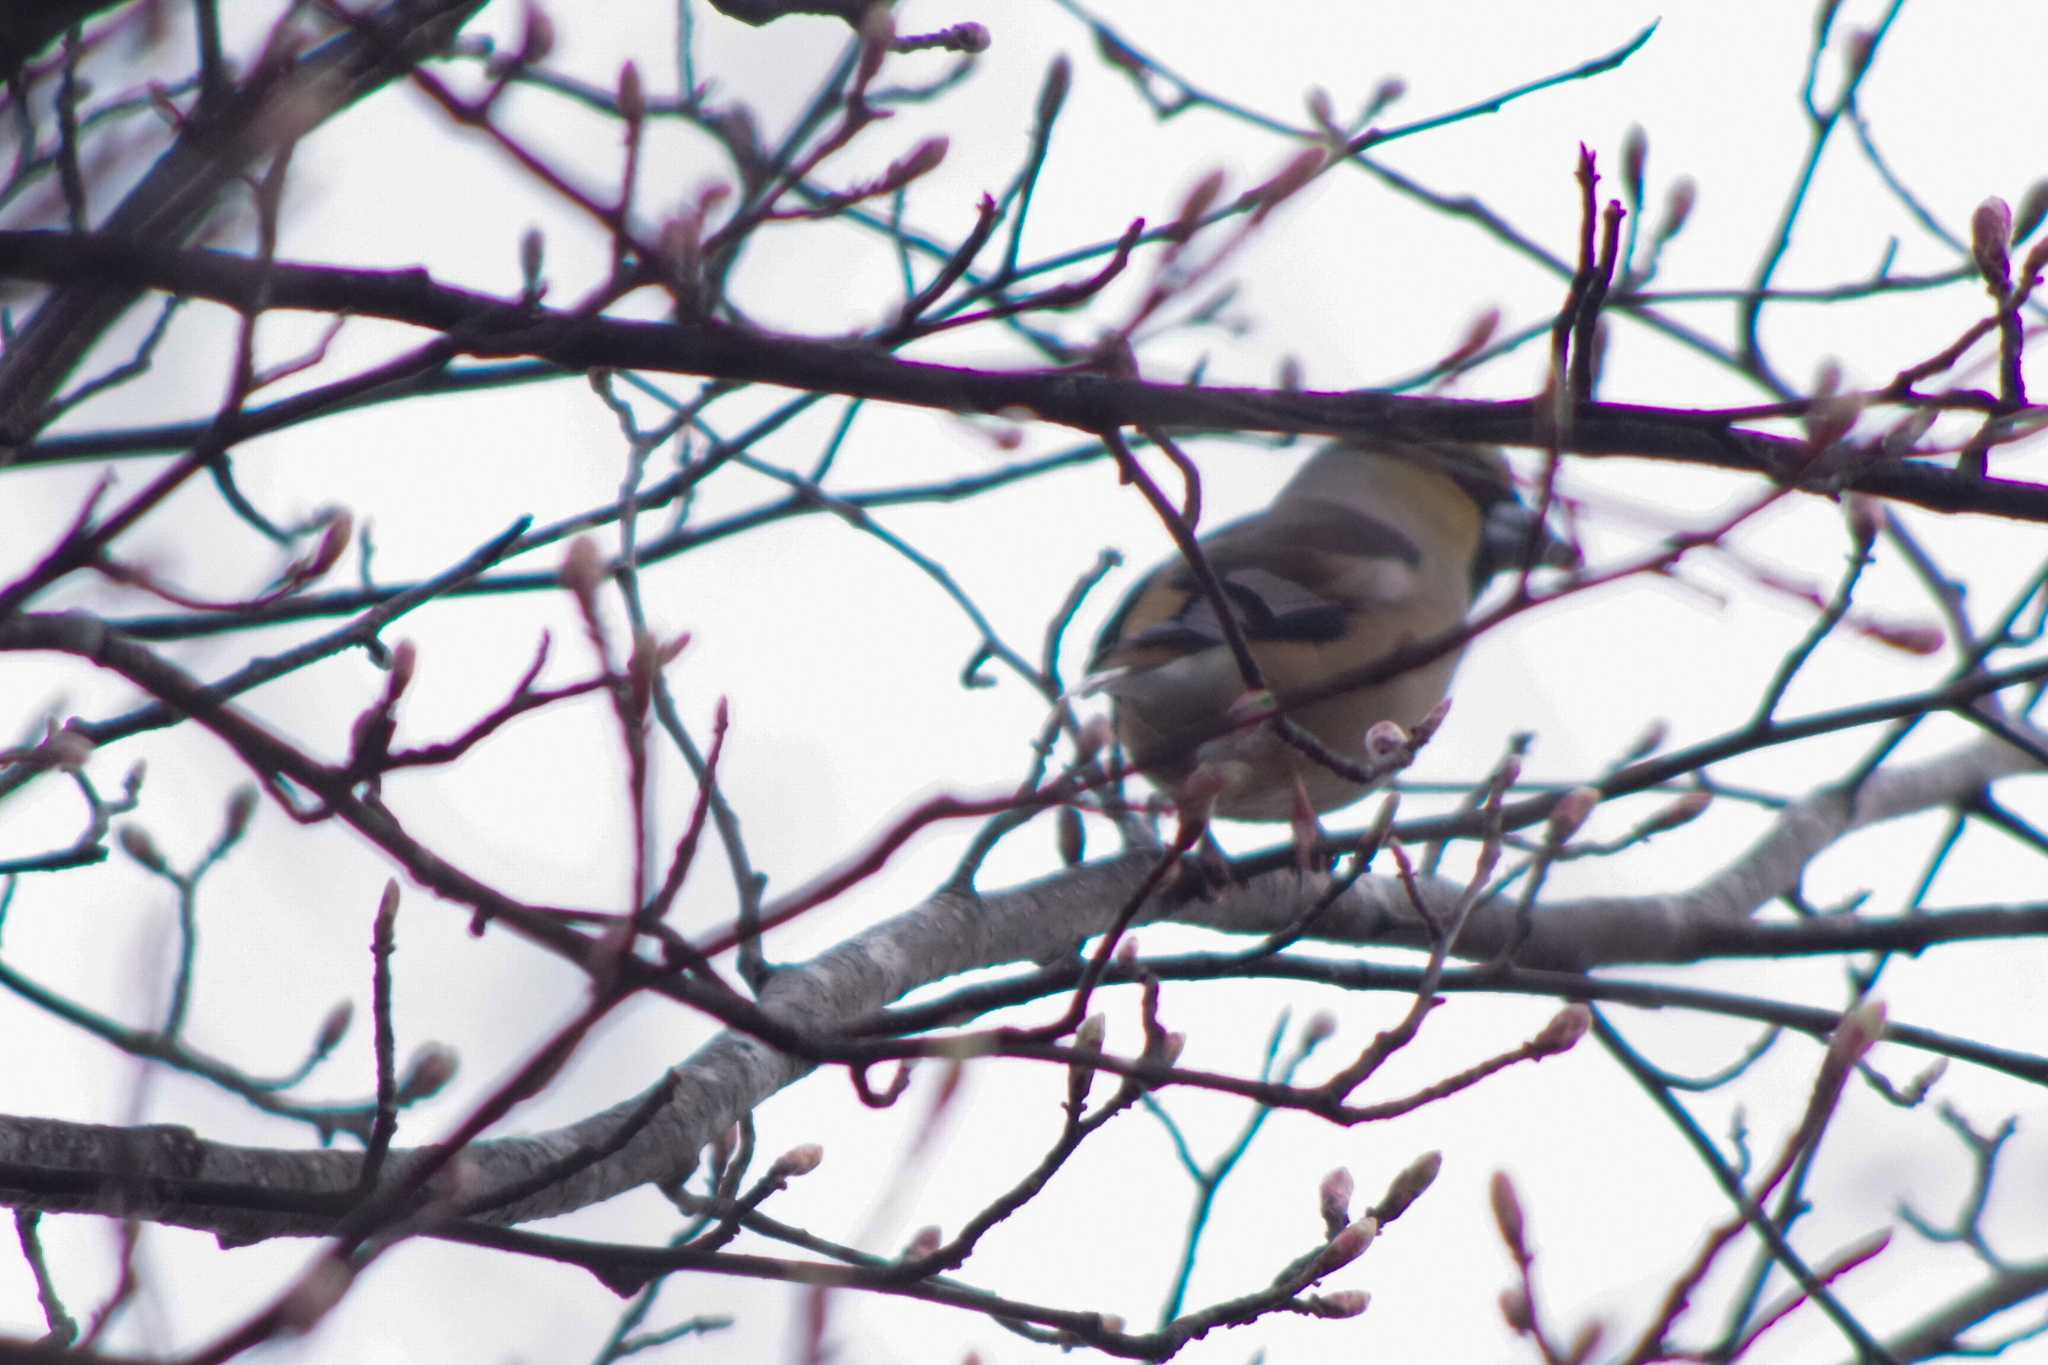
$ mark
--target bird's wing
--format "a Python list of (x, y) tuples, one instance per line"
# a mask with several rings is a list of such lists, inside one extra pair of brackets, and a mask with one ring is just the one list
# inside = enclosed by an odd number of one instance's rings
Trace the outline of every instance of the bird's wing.
[[(1246, 639), (1255, 643), (1325, 644), (1344, 636), (1348, 617), (1360, 611), (1397, 605), (1410, 593), (1422, 554), (1407, 534), (1366, 512), (1332, 502), (1281, 505), (1214, 533), (1201, 544)], [(1149, 668), (1226, 642), (1216, 605), (1186, 563), (1163, 565), (1140, 583), (1104, 629), (1093, 669)]]

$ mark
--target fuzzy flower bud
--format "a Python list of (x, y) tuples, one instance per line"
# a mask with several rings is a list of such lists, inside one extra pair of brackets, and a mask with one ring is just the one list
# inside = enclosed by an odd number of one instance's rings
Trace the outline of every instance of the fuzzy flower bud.
[(2013, 217), (2010, 207), (2003, 199), (1994, 196), (1983, 201), (1971, 215), (1971, 239), (1972, 253), (1980, 274), (1993, 296), (2002, 299), (2011, 289), (2010, 249), (2012, 241)]
[(68, 772), (76, 772), (82, 769), (95, 751), (96, 745), (83, 734), (67, 726), (50, 735), (42, 747), (47, 750), (54, 765)]
[(537, 298), (541, 292), (541, 277), (544, 266), (545, 248), (545, 238), (539, 227), (529, 226), (521, 235), (519, 246), (519, 261), (523, 291), (530, 298)]
[(1569, 1050), (1589, 1032), (1591, 1021), (1590, 1011), (1584, 1004), (1574, 1003), (1565, 1006), (1547, 1022), (1531, 1042), (1531, 1051), (1538, 1056), (1550, 1056)]
[(317, 579), (331, 569), (347, 549), (352, 539), (354, 530), (352, 514), (342, 509), (328, 521), (319, 545), (297, 576), (307, 580)]
[(645, 119), (646, 103), (643, 83), (636, 64), (629, 59), (621, 67), (618, 84), (617, 104), (621, 115), (630, 127), (636, 127)]
[(552, 52), (556, 39), (555, 28), (550, 17), (536, 5), (529, 4), (524, 15), (524, 25), (518, 49), (518, 59), (523, 64), (534, 64), (544, 61)]
[(1420, 1156), (1394, 1178), (1373, 1212), (1381, 1223), (1390, 1223), (1400, 1216), (1434, 1181), (1441, 1169), (1442, 1157), (1440, 1152), (1432, 1151)]
[(1182, 244), (1201, 226), (1202, 221), (1213, 208), (1220, 197), (1225, 183), (1224, 173), (1220, 170), (1211, 170), (1198, 179), (1185, 195), (1165, 233), (1168, 240)]
[(1320, 128), (1326, 131), (1334, 130), (1336, 122), (1333, 102), (1328, 90), (1320, 86), (1310, 88), (1305, 98), (1305, 107), (1311, 118)]
[(124, 824), (117, 833), (117, 840), (124, 853), (150, 872), (168, 876), (169, 867), (150, 835), (138, 825)]
[(2035, 181), (2027, 190), (2014, 213), (2011, 230), (2013, 243), (2023, 242), (2030, 238), (2048, 215), (2048, 179)]
[(1060, 807), (1056, 819), (1056, 829), (1058, 852), (1064, 866), (1071, 867), (1079, 865), (1085, 859), (1086, 841), (1085, 826), (1080, 813), (1071, 807)]
[(951, 143), (945, 135), (934, 135), (920, 141), (903, 157), (892, 163), (884, 177), (891, 186), (902, 186), (936, 169), (946, 158)]
[(1357, 1317), (1367, 1310), (1370, 1302), (1370, 1295), (1364, 1291), (1349, 1290), (1308, 1297), (1300, 1302), (1313, 1316), (1329, 1319), (1340, 1319)]
[(409, 687), (417, 666), (418, 648), (415, 642), (409, 638), (399, 642), (392, 651), (387, 690), (391, 697), (397, 697)]
[(1886, 1009), (1880, 1001), (1867, 1000), (1846, 1013), (1830, 1037), (1828, 1049), (1831, 1058), (1845, 1065), (1861, 1060), (1882, 1036), (1886, 1026)]
[(1547, 824), (1547, 839), (1552, 847), (1561, 847), (1582, 827), (1600, 801), (1601, 793), (1597, 787), (1580, 786), (1566, 793), (1552, 810)]
[(1409, 733), (1395, 721), (1384, 719), (1372, 724), (1364, 738), (1364, 748), (1369, 758), (1375, 761), (1383, 761), (1393, 758), (1404, 750), (1410, 742)]
[(781, 1156), (772, 1164), (769, 1174), (771, 1179), (798, 1177), (814, 1171), (822, 1163), (824, 1152), (821, 1144), (811, 1143), (793, 1147)]
[(1659, 234), (1667, 240), (1676, 236), (1684, 227), (1695, 207), (1697, 200), (1697, 186), (1691, 177), (1681, 177), (1671, 187), (1667, 195), (1664, 221)]
[(1057, 116), (1071, 88), (1072, 63), (1065, 55), (1061, 53), (1048, 68), (1045, 81), (1040, 90), (1035, 111), (1036, 124), (1042, 128), (1050, 124)]
[(1628, 199), (1633, 203), (1640, 203), (1643, 191), (1646, 171), (1647, 151), (1647, 136), (1640, 124), (1631, 126), (1625, 136), (1621, 159), (1621, 176)]
[(1307, 147), (1298, 152), (1262, 185), (1248, 193), (1258, 201), (1250, 220), (1254, 223), (1262, 221), (1271, 211), (1311, 182), (1328, 164), (1328, 153), (1321, 147)]
[(231, 794), (225, 809), (223, 836), (224, 841), (239, 839), (246, 831), (253, 818), (259, 800), (257, 789), (250, 785), (243, 785)]
[(1691, 822), (1706, 810), (1712, 801), (1712, 794), (1705, 791), (1695, 791), (1682, 794), (1648, 819), (1637, 831), (1639, 837), (1667, 831)]
[(1525, 1218), (1513, 1182), (1505, 1171), (1496, 1171), (1490, 1180), (1489, 1197), (1495, 1219), (1504, 1243), (1518, 1262), (1528, 1260)]
[(343, 999), (331, 1008), (321, 1022), (312, 1050), (316, 1056), (324, 1056), (331, 1052), (344, 1038), (351, 1024), (354, 1008), (352, 1000)]
[(1369, 1214), (1345, 1227), (1333, 1237), (1318, 1258), (1314, 1272), (1317, 1278), (1328, 1274), (1357, 1259), (1375, 1240), (1380, 1227), (1380, 1220)]
[(1091, 717), (1080, 726), (1074, 741), (1076, 761), (1082, 763), (1091, 761), (1108, 746), (1113, 736), (1113, 724), (1107, 716), (1097, 715)]
[(1328, 1235), (1333, 1237), (1350, 1223), (1350, 1206), (1355, 1190), (1355, 1181), (1347, 1168), (1339, 1167), (1328, 1173), (1319, 1186), (1319, 1209)]
[(420, 1047), (409, 1061), (398, 1087), (397, 1101), (401, 1106), (428, 1098), (442, 1089), (457, 1075), (458, 1057), (453, 1049), (443, 1044), (429, 1043)]
[(595, 539), (589, 536), (579, 536), (568, 546), (561, 574), (562, 582), (577, 598), (580, 606), (586, 611), (591, 610), (605, 574), (604, 556)]

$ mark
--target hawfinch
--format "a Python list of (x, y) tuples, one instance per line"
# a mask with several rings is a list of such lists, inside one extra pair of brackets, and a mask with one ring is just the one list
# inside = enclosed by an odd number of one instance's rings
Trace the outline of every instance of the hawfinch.
[[(1368, 730), (1384, 719), (1412, 728), (1444, 698), (1460, 653), (1456, 647), (1397, 676), (1297, 706), (1290, 698), (1408, 645), (1453, 631), (1464, 619), (1476, 595), (1496, 570), (1520, 564), (1534, 534), (1538, 563), (1569, 566), (1578, 560), (1516, 495), (1506, 462), (1498, 451), (1470, 445), (1375, 438), (1326, 444), (1293, 475), (1268, 508), (1199, 539), (1278, 707), (1335, 754), (1362, 764)], [(1265, 726), (1228, 718), (1249, 691), (1209, 598), (1186, 562), (1176, 557), (1148, 571), (1115, 612), (1095, 646), (1089, 686), (1114, 698), (1117, 734), (1133, 765), (1170, 793), (1202, 762), (1211, 761), (1225, 780), (1213, 813), (1242, 821), (1293, 819), (1301, 794), (1318, 814), (1350, 804), (1370, 789), (1303, 753)]]

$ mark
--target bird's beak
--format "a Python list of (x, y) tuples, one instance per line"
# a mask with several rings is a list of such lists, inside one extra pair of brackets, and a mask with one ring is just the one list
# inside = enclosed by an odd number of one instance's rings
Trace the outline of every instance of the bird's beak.
[(1493, 505), (1487, 513), (1484, 531), (1487, 559), (1496, 570), (1515, 570), (1526, 562), (1538, 567), (1569, 569), (1578, 568), (1584, 562), (1576, 547), (1556, 533), (1550, 524), (1540, 519), (1534, 509), (1516, 500), (1504, 500)]

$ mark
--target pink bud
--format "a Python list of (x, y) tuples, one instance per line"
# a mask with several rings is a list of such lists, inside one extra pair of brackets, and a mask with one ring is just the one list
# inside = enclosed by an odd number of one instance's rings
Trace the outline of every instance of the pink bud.
[(1531, 1049), (1537, 1056), (1549, 1056), (1569, 1050), (1589, 1032), (1591, 1021), (1590, 1011), (1584, 1004), (1572, 1003), (1564, 1007), (1548, 1021), (1531, 1042)]
[(443, 1089), (456, 1075), (458, 1068), (457, 1054), (451, 1047), (437, 1043), (428, 1043), (416, 1050), (409, 1062), (398, 1087), (397, 1099), (401, 1105), (413, 1103), (429, 1097)]
[(1692, 791), (1681, 795), (1652, 816), (1639, 828), (1639, 834), (1646, 835), (1667, 831), (1691, 822), (1707, 809), (1713, 799), (1712, 794), (1705, 791)]
[(1580, 786), (1566, 793), (1553, 808), (1548, 821), (1548, 840), (1553, 847), (1562, 846), (1582, 827), (1601, 800), (1600, 789), (1590, 786)]
[(1409, 733), (1397, 723), (1391, 720), (1381, 720), (1373, 724), (1365, 734), (1364, 745), (1367, 756), (1376, 761), (1389, 760), (1403, 752), (1408, 746), (1410, 739)]
[(1633, 202), (1640, 202), (1644, 184), (1647, 154), (1647, 136), (1641, 125), (1632, 125), (1625, 136), (1621, 160), (1621, 177), (1629, 199)]
[(1270, 179), (1249, 193), (1258, 200), (1251, 219), (1253, 223), (1259, 222), (1276, 207), (1310, 183), (1328, 165), (1329, 153), (1321, 147), (1307, 147), (1298, 152)]
[(232, 840), (240, 838), (246, 831), (253, 818), (258, 802), (258, 794), (255, 786), (243, 785), (231, 794), (226, 807), (222, 840)]
[(555, 29), (550, 17), (536, 5), (529, 4), (524, 13), (524, 26), (518, 51), (518, 58), (524, 65), (543, 62), (555, 47)]
[(1328, 1173), (1319, 1186), (1319, 1208), (1326, 1227), (1332, 1236), (1350, 1223), (1350, 1207), (1355, 1190), (1353, 1177), (1347, 1168), (1339, 1167)]
[(896, 36), (895, 18), (888, 5), (871, 5), (861, 12), (857, 28), (862, 47), (856, 77), (856, 89), (864, 89), (880, 67), (885, 57), (893, 46)]
[(1412, 734), (1413, 742), (1418, 748), (1432, 737), (1445, 721), (1452, 708), (1452, 698), (1446, 697), (1440, 701), (1414, 726)]
[(1678, 235), (1688, 220), (1697, 202), (1697, 186), (1690, 177), (1682, 177), (1672, 184), (1667, 196), (1664, 222), (1659, 234), (1667, 240)]
[(96, 747), (93, 741), (68, 725), (49, 736), (42, 747), (47, 750), (54, 765), (68, 772), (79, 772), (91, 757)]
[(813, 1143), (793, 1147), (774, 1162), (770, 1170), (786, 1178), (805, 1175), (815, 1170), (822, 1162), (824, 1156), (822, 1145)]
[(1199, 764), (1174, 792), (1174, 802), (1184, 823), (1195, 833), (1206, 824), (1215, 802), (1243, 776), (1244, 765), (1238, 763), (1205, 761)]
[(1072, 867), (1079, 865), (1085, 859), (1085, 827), (1079, 812), (1071, 807), (1061, 807), (1056, 814), (1056, 836), (1058, 852), (1064, 866)]
[(629, 126), (637, 126), (645, 119), (646, 103), (642, 80), (635, 63), (629, 60), (622, 65), (618, 82), (617, 105), (622, 116)]
[(1973, 213), (1971, 220), (1972, 253), (1980, 273), (1994, 296), (2002, 298), (2011, 288), (2010, 252), (2013, 222), (2011, 209), (2004, 200), (1994, 196), (1983, 201)]
[(1211, 170), (1200, 178), (1185, 196), (1172, 223), (1165, 230), (1168, 239), (1177, 242), (1185, 242), (1201, 224), (1220, 196), (1225, 182), (1222, 170)]
[(529, 226), (520, 236), (519, 255), (522, 282), (529, 291), (537, 293), (544, 264), (545, 241), (544, 236), (538, 227)]
[(351, 1000), (343, 999), (331, 1008), (322, 1021), (315, 1039), (313, 1050), (316, 1055), (324, 1056), (340, 1043), (345, 1036), (351, 1024), (354, 1006)]
[(321, 541), (314, 554), (306, 563), (302, 572), (305, 579), (316, 579), (332, 568), (349, 546), (353, 533), (353, 516), (345, 510), (337, 512), (327, 525)]
[(418, 652), (415, 642), (409, 638), (399, 642), (393, 649), (388, 677), (387, 690), (390, 696), (395, 698), (407, 689), (416, 671)]
[(1910, 654), (1926, 656), (1940, 652), (1949, 641), (1942, 626), (1927, 622), (1894, 625), (1865, 621), (1858, 624), (1860, 633), (1891, 647)]
[(1370, 1302), (1370, 1295), (1364, 1291), (1348, 1290), (1311, 1296), (1301, 1302), (1313, 1316), (1329, 1319), (1341, 1319), (1357, 1317), (1365, 1311)]
[(1505, 1171), (1495, 1171), (1489, 1185), (1489, 1197), (1498, 1228), (1504, 1242), (1519, 1263), (1528, 1259), (1525, 1218), (1513, 1182)]
[(573, 540), (567, 550), (561, 575), (564, 584), (578, 599), (586, 611), (590, 609), (605, 574), (604, 555), (594, 538), (586, 535)]
[(1845, 1014), (1830, 1037), (1828, 1050), (1830, 1058), (1848, 1065), (1861, 1060), (1884, 1034), (1886, 1026), (1886, 1009), (1880, 1001), (1867, 1000)]
[(1046, 80), (1040, 91), (1035, 112), (1036, 123), (1042, 128), (1051, 123), (1061, 108), (1071, 88), (1072, 63), (1065, 55), (1061, 53), (1048, 68)]
[(1378, 1219), (1370, 1214), (1343, 1228), (1328, 1244), (1318, 1258), (1314, 1273), (1318, 1278), (1334, 1271), (1358, 1258), (1376, 1238), (1380, 1224)]
[(1074, 740), (1077, 762), (1085, 763), (1093, 759), (1108, 746), (1113, 736), (1113, 724), (1107, 716), (1097, 715), (1090, 718), (1082, 724)]
[(892, 164), (884, 179), (896, 186), (905, 185), (937, 168), (948, 155), (950, 140), (942, 134), (924, 138), (909, 153)]
[(168, 866), (150, 835), (138, 825), (124, 824), (117, 833), (117, 841), (124, 852), (136, 862), (151, 872), (166, 875), (169, 871)]
[(1381, 1223), (1393, 1222), (1432, 1184), (1441, 1169), (1442, 1157), (1440, 1152), (1431, 1151), (1418, 1158), (1396, 1176), (1373, 1211)]

